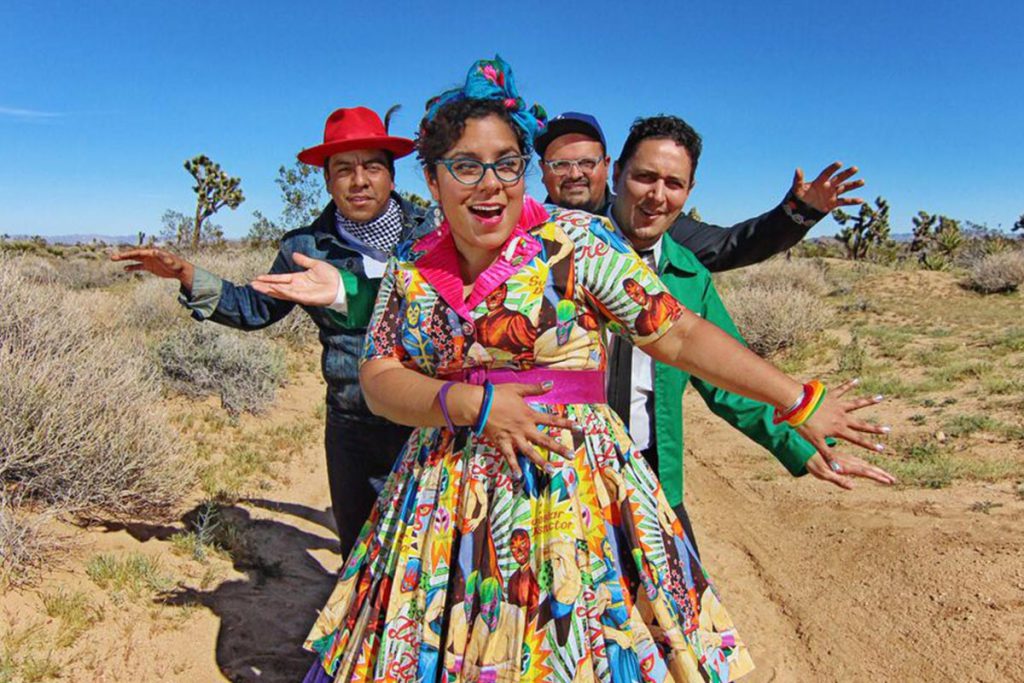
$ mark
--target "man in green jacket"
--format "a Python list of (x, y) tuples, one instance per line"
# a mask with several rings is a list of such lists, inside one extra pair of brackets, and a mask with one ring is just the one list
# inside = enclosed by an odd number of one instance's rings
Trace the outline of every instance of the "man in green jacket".
[[(683, 420), (681, 396), (688, 382), (694, 386), (711, 410), (775, 455), (791, 474), (797, 477), (807, 472), (846, 489), (852, 486), (847, 476), (867, 477), (886, 484), (894, 480), (888, 473), (852, 455), (836, 454), (833, 471), (809, 442), (788, 426), (773, 424), (773, 408), (725, 391), (677, 369), (653, 361), (619, 338), (613, 342), (609, 366), (609, 403), (629, 426), (637, 448), (658, 471), (666, 496), (693, 540), (693, 534), (683, 503)], [(660, 116), (635, 121), (613, 170), (616, 195), (607, 216), (627, 236), (638, 253), (655, 268), (673, 295), (685, 306), (743, 342), (716, 291), (709, 272), (689, 250), (664, 235), (677, 219), (693, 186), (695, 171), (701, 148), (700, 136), (678, 117)], [(846, 190), (841, 182), (824, 181), (809, 199), (827, 213)]]

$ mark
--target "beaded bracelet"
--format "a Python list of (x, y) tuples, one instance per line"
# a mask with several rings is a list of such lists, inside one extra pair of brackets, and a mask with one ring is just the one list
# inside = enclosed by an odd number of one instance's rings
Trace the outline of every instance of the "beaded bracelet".
[(456, 429), (452, 421), (447, 405), (447, 395), (449, 391), (455, 383), (454, 381), (449, 381), (444, 383), (440, 390), (439, 389), (438, 397), (442, 414), (449, 430), (454, 433)]
[(494, 385), (488, 380), (483, 383), (484, 393), (478, 418), (473, 430), (476, 435), (480, 435), (483, 431), (488, 420), (493, 400), (494, 390)]

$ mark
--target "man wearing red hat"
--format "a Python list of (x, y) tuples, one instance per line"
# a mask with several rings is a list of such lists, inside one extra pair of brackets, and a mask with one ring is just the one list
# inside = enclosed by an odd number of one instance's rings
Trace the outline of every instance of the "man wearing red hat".
[[(389, 135), (378, 114), (360, 106), (334, 111), (325, 124), (324, 143), (298, 153), (299, 161), (322, 168), (331, 201), (312, 225), (284, 234), (270, 273), (283, 275), (310, 267), (310, 258), (329, 262), (342, 273), (342, 283), (336, 302), (331, 308), (303, 307), (320, 329), (323, 374), (327, 384), (325, 444), (332, 503), (343, 555), (350, 551), (397, 454), (410, 431), (371, 414), (363, 399), (358, 380), (358, 359), (386, 259), (398, 241), (418, 236), (417, 225), (428, 230), (423, 210), (409, 204), (394, 192), (394, 160), (407, 155), (414, 149), (414, 141)], [(250, 285), (236, 285), (160, 249), (133, 249), (115, 255), (113, 260), (135, 260), (126, 270), (142, 270), (181, 281), (180, 300), (196, 320), (209, 320), (243, 330), (261, 329), (283, 318), (296, 305), (255, 291)]]

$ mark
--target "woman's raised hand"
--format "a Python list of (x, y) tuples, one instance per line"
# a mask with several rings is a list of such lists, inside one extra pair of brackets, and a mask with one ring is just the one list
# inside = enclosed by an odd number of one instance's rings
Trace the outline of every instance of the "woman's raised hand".
[(508, 461), (514, 477), (521, 478), (522, 473), (518, 463), (517, 452), (523, 454), (539, 467), (550, 473), (551, 466), (538, 449), (543, 449), (567, 456), (572, 452), (569, 447), (539, 430), (537, 426), (546, 426), (579, 431), (581, 427), (567, 418), (535, 410), (528, 405), (524, 397), (544, 394), (552, 388), (550, 381), (542, 384), (511, 383), (496, 385), (489, 417), (482, 434), (494, 444), (499, 452)]
[(269, 274), (259, 275), (250, 285), (257, 291), (275, 298), (286, 300), (309, 306), (329, 306), (335, 302), (341, 283), (340, 273), (336, 267), (325, 261), (312, 258), (297, 252), (293, 256), (294, 262), (305, 270), (292, 273)]

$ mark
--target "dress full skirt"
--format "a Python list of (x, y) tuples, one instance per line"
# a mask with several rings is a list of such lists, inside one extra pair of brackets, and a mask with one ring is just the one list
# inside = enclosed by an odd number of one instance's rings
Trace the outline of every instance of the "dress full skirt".
[(462, 429), (424, 428), (414, 431), (305, 645), (319, 655), (306, 681), (430, 681), (537, 682), (733, 681), (754, 666), (649, 465), (634, 452), (620, 420), (604, 405), (572, 404), (540, 407), (565, 416), (583, 427), (582, 434), (552, 428), (549, 434), (573, 448), (570, 457), (546, 452), (550, 473), (521, 457), (522, 480), (512, 478), (507, 464), (488, 441)]

